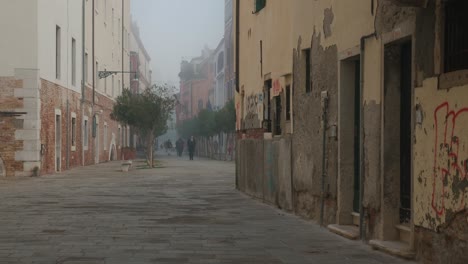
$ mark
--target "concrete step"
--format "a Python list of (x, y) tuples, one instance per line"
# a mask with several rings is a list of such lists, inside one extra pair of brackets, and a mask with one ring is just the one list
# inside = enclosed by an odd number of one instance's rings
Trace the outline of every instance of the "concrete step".
[(409, 244), (404, 242), (398, 241), (390, 241), (374, 240), (370, 240), (369, 243), (374, 249), (380, 250), (395, 256), (396, 256), (410, 260), (415, 258), (415, 252), (411, 249)]
[(396, 227), (399, 233), (399, 235), (400, 241), (404, 242), (408, 244), (410, 244), (411, 238), (411, 230), (410, 226), (403, 224), (399, 224), (401, 225), (397, 225)]
[(352, 212), (354, 213), (351, 213), (353, 221), (353, 225), (359, 226), (360, 224), (360, 214), (356, 212)]
[(327, 228), (332, 232), (349, 239), (354, 240), (355, 240), (359, 238), (359, 227), (358, 227), (354, 225), (341, 225), (331, 224), (333, 225), (328, 225)]

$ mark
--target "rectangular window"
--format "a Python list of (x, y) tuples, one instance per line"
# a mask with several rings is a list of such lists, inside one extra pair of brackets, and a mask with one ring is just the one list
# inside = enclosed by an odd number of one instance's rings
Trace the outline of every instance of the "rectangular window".
[(275, 125), (275, 135), (281, 135), (282, 133), (281, 126), (281, 122), (282, 108), (281, 95), (279, 95), (275, 97)]
[(71, 55), (71, 60), (72, 66), (71, 64), (72, 70), (72, 75), (71, 77), (72, 81), (72, 85), (75, 86), (76, 84), (76, 41), (73, 37), (72, 40), (72, 45), (71, 50), (72, 54)]
[(445, 47), (444, 56), (445, 72), (451, 72), (466, 69), (468, 69), (468, 17), (466, 14), (466, 10), (468, 10), (468, 1), (464, 0), (457, 0), (455, 1), (447, 1), (445, 7), (445, 38), (444, 49)]
[(56, 26), (56, 79), (60, 79), (61, 75), (61, 28), (58, 26)]
[(263, 127), (265, 128), (267, 132), (272, 132), (271, 115), (270, 117), (271, 109), (271, 102), (270, 98), (272, 85), (272, 80), (270, 79), (264, 82), (264, 116), (263, 118), (265, 123)]
[(76, 117), (72, 117), (71, 126), (71, 143), (72, 147), (76, 147)]
[(114, 36), (115, 27), (114, 20), (114, 8), (112, 8), (112, 16), (111, 20), (112, 19), (111, 23), (112, 29), (112, 36)]
[(266, 5), (266, 0), (255, 0), (255, 13), (256, 13), (262, 10)]
[(286, 87), (286, 120), (289, 121), (291, 120), (291, 87), (292, 86), (288, 85)]
[(88, 82), (88, 53), (85, 53), (84, 64), (84, 81), (87, 82)]
[[(104, 88), (105, 94), (108, 94), (107, 83), (107, 78), (104, 78)], [(106, 69), (103, 70), (106, 71)]]
[(88, 146), (88, 140), (89, 134), (88, 129), (89, 131), (88, 126), (88, 120), (84, 120), (83, 133), (83, 146), (86, 147)]
[(306, 93), (310, 93), (312, 89), (311, 84), (311, 51), (310, 49), (306, 49), (304, 52), (305, 58), (305, 68), (306, 72), (305, 81), (305, 86)]
[(107, 124), (104, 124), (104, 128), (103, 143), (103, 149), (106, 150), (107, 150), (107, 133), (108, 128)]
[(97, 90), (99, 87), (99, 64), (96, 60), (95, 66), (96, 64), (95, 69), (96, 74), (95, 79), (95, 85)]
[(118, 127), (118, 131), (117, 142), (117, 146), (120, 146), (121, 144), (121, 127)]
[(118, 20), (118, 26), (117, 24), (118, 28), (117, 30), (118, 32), (118, 43), (120, 43), (121, 39), (121, 28), (120, 24), (121, 26), (120, 17)]

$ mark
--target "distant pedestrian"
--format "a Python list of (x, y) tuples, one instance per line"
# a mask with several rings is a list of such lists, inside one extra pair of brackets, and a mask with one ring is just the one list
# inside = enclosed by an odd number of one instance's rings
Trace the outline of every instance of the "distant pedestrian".
[(176, 142), (176, 146), (177, 152), (179, 157), (182, 157), (183, 150), (184, 148), (184, 144), (185, 144), (183, 139), (181, 138), (179, 138)]
[(193, 160), (194, 153), (196, 144), (196, 142), (193, 136), (191, 136), (191, 137), (188, 141), (187, 143), (188, 147), (189, 154), (190, 160)]

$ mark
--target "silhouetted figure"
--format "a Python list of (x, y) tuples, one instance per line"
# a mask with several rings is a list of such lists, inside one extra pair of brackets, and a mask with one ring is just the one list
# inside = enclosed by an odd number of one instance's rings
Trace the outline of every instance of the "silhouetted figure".
[(191, 136), (191, 137), (188, 141), (187, 143), (188, 147), (189, 154), (190, 160), (193, 160), (194, 153), (196, 144), (196, 142), (193, 136)]
[(184, 141), (182, 138), (179, 138), (176, 142), (176, 146), (177, 152), (179, 157), (182, 157), (182, 155), (184, 147), (185, 142)]

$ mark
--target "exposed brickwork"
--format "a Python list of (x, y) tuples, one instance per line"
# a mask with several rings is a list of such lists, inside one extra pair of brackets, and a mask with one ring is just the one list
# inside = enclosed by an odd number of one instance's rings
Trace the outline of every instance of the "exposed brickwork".
[(265, 129), (251, 129), (243, 131), (238, 131), (237, 134), (237, 139), (263, 139), (264, 137)]
[[(95, 155), (96, 151), (95, 140), (92, 136), (92, 131), (93, 113), (98, 113), (99, 129), (99, 162), (104, 162), (109, 160), (109, 152), (111, 147), (112, 133), (115, 135), (115, 141), (117, 144), (118, 130), (118, 125), (115, 121), (111, 120), (110, 115), (114, 101), (103, 95), (96, 93), (94, 109), (92, 106), (92, 89), (86, 89), (85, 103), (81, 104), (81, 94), (65, 88), (45, 80), (41, 80), (41, 117), (42, 121), (41, 132), (41, 144), (45, 144), (45, 152), (42, 158), (42, 174), (49, 174), (55, 172), (55, 152), (56, 154), (55, 142), (56, 138), (55, 133), (55, 117), (57, 108), (61, 113), (61, 130), (62, 134), (61, 147), (61, 170), (75, 167), (83, 165), (90, 165), (96, 163)], [(88, 116), (88, 148), (83, 151), (83, 115)], [(76, 139), (75, 150), (72, 149), (71, 130), (72, 113), (76, 113)], [(107, 122), (107, 141), (104, 143), (104, 122)], [(113, 157), (117, 159), (121, 156), (118, 150)], [(67, 168), (67, 150), (69, 150), (69, 167)], [(106, 144), (106, 150), (104, 150), (104, 144)]]
[[(6, 177), (11, 177), (15, 176), (15, 171), (23, 171), (23, 163), (15, 161), (15, 152), (23, 148), (23, 142), (21, 141), (15, 140), (15, 131), (20, 128), (16, 118), (9, 116), (2, 116), (0, 113), (0, 157), (3, 161), (3, 166), (0, 162), (0, 165), (5, 167), (0, 169)], [(22, 80), (18, 80), (13, 77), (0, 77), (0, 112), (7, 111), (12, 111), (23, 106), (23, 102), (22, 98), (14, 98), (14, 88), (22, 88), (23, 84)]]

